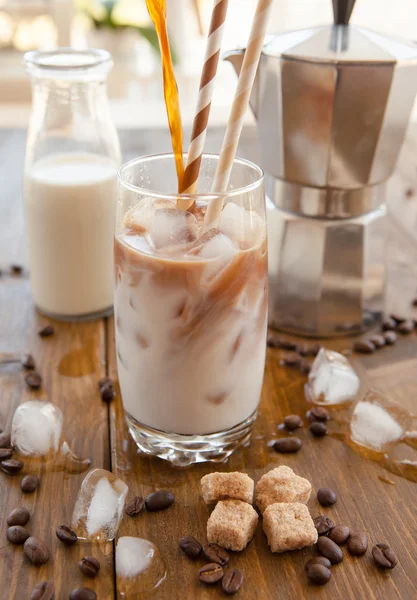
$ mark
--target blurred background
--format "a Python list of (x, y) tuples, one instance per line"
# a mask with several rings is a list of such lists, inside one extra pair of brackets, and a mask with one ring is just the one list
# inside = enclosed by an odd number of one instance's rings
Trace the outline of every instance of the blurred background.
[[(145, 0), (0, 0), (0, 126), (27, 126), (30, 107), (30, 85), (22, 64), (22, 56), (25, 51), (33, 49), (49, 49), (57, 46), (98, 47), (108, 49), (113, 55), (114, 67), (109, 80), (109, 92), (113, 116), (118, 127), (166, 127), (166, 120), (161, 89), (162, 82), (156, 38), (147, 13)], [(184, 125), (192, 121), (199, 76), (213, 0), (167, 0), (170, 34), (175, 60), (175, 67), (179, 86)], [(394, 35), (417, 41), (417, 0), (357, 0), (351, 22)], [(332, 19), (331, 0), (275, 0), (269, 31), (282, 31), (329, 23)], [(256, 0), (230, 0), (228, 17), (223, 46), (225, 50), (245, 45)], [(230, 64), (224, 63), (220, 66), (211, 115), (211, 124), (222, 124), (226, 122), (235, 84), (235, 77)]]

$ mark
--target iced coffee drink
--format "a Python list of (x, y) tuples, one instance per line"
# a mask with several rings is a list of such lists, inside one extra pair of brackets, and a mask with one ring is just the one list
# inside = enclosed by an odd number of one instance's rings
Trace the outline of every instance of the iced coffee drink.
[[(244, 161), (236, 161), (232, 183), (235, 189), (225, 195), (223, 209), (216, 225), (205, 230), (204, 217), (210, 197), (200, 193), (189, 212), (178, 209), (176, 196), (152, 191), (169, 188), (171, 157), (165, 156), (134, 161), (121, 168), (119, 184), (119, 210), (115, 246), (115, 316), (118, 374), (125, 412), (131, 433), (142, 449), (182, 464), (206, 459), (211, 455), (226, 456), (249, 435), (259, 402), (264, 371), (267, 318), (267, 257), (262, 174), (258, 168)], [(202, 175), (208, 188), (216, 157), (204, 157)]]

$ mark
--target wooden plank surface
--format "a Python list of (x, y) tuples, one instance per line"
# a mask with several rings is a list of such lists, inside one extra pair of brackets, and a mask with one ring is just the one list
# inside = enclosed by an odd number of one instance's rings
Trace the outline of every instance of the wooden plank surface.
[[(4, 275), (0, 281), (0, 351), (15, 352), (30, 349), (38, 360), (44, 379), (43, 394), (25, 390), (22, 372), (16, 367), (0, 367), (0, 427), (8, 429), (16, 406), (29, 397), (47, 397), (64, 411), (65, 435), (77, 455), (90, 458), (93, 466), (111, 467), (129, 486), (129, 497), (162, 488), (171, 489), (177, 498), (174, 507), (159, 513), (143, 513), (135, 519), (123, 518), (119, 534), (145, 537), (158, 545), (167, 567), (167, 579), (151, 597), (162, 599), (223, 597), (221, 590), (201, 586), (196, 579), (197, 564), (187, 560), (177, 548), (181, 535), (191, 534), (205, 542), (205, 526), (210, 511), (199, 496), (199, 480), (205, 473), (215, 470), (243, 470), (256, 480), (267, 470), (279, 464), (287, 464), (312, 481), (315, 490), (324, 486), (333, 487), (339, 494), (337, 505), (322, 510), (313, 496), (309, 503), (312, 514), (325, 513), (334, 520), (368, 532), (371, 543), (388, 541), (397, 553), (400, 563), (392, 572), (385, 574), (374, 568), (369, 554), (357, 560), (345, 554), (345, 561), (333, 569), (333, 579), (324, 589), (309, 586), (303, 569), (311, 550), (275, 555), (269, 552), (261, 527), (244, 553), (233, 553), (231, 564), (245, 571), (246, 581), (238, 597), (247, 600), (255, 598), (386, 599), (414, 599), (417, 576), (417, 560), (415, 555), (417, 492), (416, 484), (386, 472), (379, 464), (367, 460), (336, 438), (312, 439), (305, 426), (300, 432), (303, 447), (297, 455), (283, 457), (268, 448), (267, 442), (276, 436), (276, 426), (288, 413), (304, 414), (307, 408), (303, 392), (304, 376), (280, 366), (281, 351), (269, 349), (260, 413), (250, 445), (232, 456), (226, 464), (193, 466), (187, 469), (174, 468), (165, 462), (139, 455), (125, 427), (120, 396), (115, 399), (108, 414), (97, 393), (97, 379), (106, 372), (116, 378), (112, 318), (89, 324), (56, 324), (57, 335), (44, 341), (36, 335), (43, 320), (31, 307), (28, 279)], [(37, 581), (53, 576), (58, 591), (57, 598), (68, 598), (70, 590), (83, 582), (96, 590), (100, 600), (113, 599), (115, 592), (112, 545), (94, 546), (79, 544), (69, 550), (56, 541), (54, 531), (56, 525), (69, 521), (76, 494), (83, 475), (58, 472), (49, 467), (27, 464), (24, 472), (40, 472), (42, 482), (39, 491), (22, 499), (18, 477), (12, 478), (0, 473), (1, 532), (0, 598), (23, 600)], [(362, 389), (372, 385), (384, 392), (416, 412), (417, 382), (417, 341), (414, 334), (371, 356), (352, 358), (361, 379)], [(22, 215), (20, 204), (20, 185), (24, 143), (23, 132), (0, 132), (0, 175), (4, 190), (0, 198), (0, 268), (23, 260)], [(388, 308), (408, 310), (417, 286), (416, 267), (417, 248), (410, 223), (411, 208), (407, 210), (408, 237), (394, 224), (390, 225), (388, 242), (389, 272)], [(23, 558), (21, 549), (12, 547), (5, 539), (5, 517), (12, 508), (23, 503), (33, 514), (29, 529), (50, 543), (53, 559), (41, 569), (29, 566)], [(155, 132), (122, 132), (121, 139), (125, 158), (168, 149), (167, 132)], [(391, 196), (403, 200), (405, 190), (416, 185), (417, 172), (412, 164), (417, 136), (417, 127), (410, 134), (400, 162), (400, 167), (390, 184)], [(90, 585), (79, 573), (76, 564), (80, 555), (94, 554), (103, 562), (101, 575)], [(245, 132), (242, 154), (254, 159), (257, 153), (256, 134), (250, 129)], [(222, 132), (214, 131), (209, 138), (207, 150), (218, 150)], [(350, 345), (352, 341), (338, 340), (325, 345), (340, 350)], [(67, 368), (80, 376), (71, 377), (58, 371), (65, 355)], [(380, 480), (379, 475), (389, 477), (396, 485), (390, 485)], [(401, 222), (401, 209), (396, 205), (395, 218)], [(414, 459), (409, 448), (407, 457)], [(408, 199), (415, 207), (417, 200)]]

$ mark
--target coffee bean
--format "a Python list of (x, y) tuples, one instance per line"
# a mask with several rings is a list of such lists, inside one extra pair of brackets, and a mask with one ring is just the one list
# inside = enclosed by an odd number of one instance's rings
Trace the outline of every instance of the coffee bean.
[(153, 512), (166, 509), (173, 504), (175, 499), (173, 494), (167, 490), (159, 490), (152, 493), (147, 496), (145, 501), (146, 507), (149, 512)]
[(414, 329), (415, 325), (413, 320), (406, 320), (398, 325), (397, 330), (400, 333), (404, 335), (410, 334)]
[(355, 342), (353, 346), (353, 350), (358, 353), (370, 354), (371, 353), (375, 352), (376, 348), (374, 344), (369, 340), (360, 340), (356, 342)]
[(318, 421), (311, 423), (309, 429), (311, 433), (314, 437), (321, 437), (325, 436), (328, 432), (328, 430), (326, 426), (323, 422), (316, 422)]
[(45, 563), (49, 560), (50, 556), (49, 548), (45, 542), (35, 537), (31, 536), (25, 541), (23, 549), (25, 555), (32, 563), (36, 565), (40, 565)]
[(398, 325), (406, 321), (406, 318), (400, 315), (396, 314), (391, 314), (390, 317), (394, 322), (395, 320), (396, 325)]
[(108, 385), (114, 385), (112, 378), (106, 376), (106, 377), (101, 378), (98, 383), (99, 391), (103, 386)]
[(229, 555), (225, 549), (220, 546), (216, 544), (212, 543), (207, 545), (203, 547), (203, 553), (204, 557), (212, 563), (216, 563), (223, 566), (227, 564), (229, 560)]
[(2, 460), (7, 460), (11, 458), (13, 453), (13, 452), (12, 448), (0, 448), (0, 462), (4, 461)]
[(315, 421), (324, 422), (330, 420), (330, 414), (327, 409), (321, 406), (313, 406), (306, 414), (310, 421)]
[(32, 355), (31, 354), (27, 354), (22, 362), (23, 369), (24, 368), (28, 370), (34, 370), (36, 366), (35, 361)]
[(56, 535), (59, 540), (64, 544), (70, 546), (76, 543), (78, 539), (77, 535), (75, 532), (65, 525), (61, 525), (56, 528)]
[(26, 475), (22, 480), (20, 484), (21, 489), (23, 493), (31, 493), (35, 491), (39, 486), (40, 482), (39, 478), (35, 475)]
[(311, 366), (310, 365), (307, 361), (303, 360), (300, 363), (299, 368), (300, 372), (304, 374), (309, 374), (311, 370)]
[(40, 388), (42, 384), (42, 378), (39, 372), (38, 372), (34, 370), (27, 373), (24, 378), (26, 383), (31, 389), (35, 389), (35, 390)]
[(306, 344), (299, 344), (297, 348), (297, 353), (301, 356), (306, 357), (310, 355), (310, 350), (308, 345)]
[(398, 562), (397, 557), (392, 549), (389, 545), (385, 544), (376, 544), (372, 549), (372, 555), (375, 563), (379, 568), (384, 569), (391, 569), (395, 567)]
[(324, 535), (328, 535), (330, 531), (334, 528), (335, 525), (333, 521), (329, 518), (323, 515), (318, 515), (318, 516), (314, 518), (314, 525), (317, 531), (319, 536)]
[(333, 490), (329, 488), (320, 488), (317, 493), (317, 498), (321, 506), (325, 507), (333, 505), (336, 502), (337, 498), (336, 492)]
[(106, 402), (111, 402), (115, 396), (115, 392), (114, 389), (113, 384), (104, 384), (100, 389), (100, 395), (102, 400)]
[(222, 580), (222, 588), (225, 593), (229, 595), (237, 594), (242, 585), (244, 580), (244, 576), (242, 571), (238, 569), (227, 569), (224, 573)]
[(332, 564), (336, 564), (340, 563), (343, 559), (343, 553), (340, 547), (334, 542), (329, 538), (325, 536), (319, 536), (317, 543), (317, 548), (319, 552), (329, 560)]
[(128, 516), (132, 517), (136, 516), (141, 512), (144, 507), (145, 503), (144, 499), (140, 496), (135, 496), (128, 502), (125, 508), (125, 512)]
[(180, 539), (179, 545), (181, 549), (189, 558), (194, 559), (200, 555), (202, 550), (202, 546), (198, 540), (192, 536), (185, 536)]
[(367, 550), (368, 546), (368, 535), (364, 532), (357, 532), (350, 535), (348, 542), (348, 549), (350, 554), (354, 556), (361, 556), (365, 554)]
[(3, 460), (0, 464), (1, 469), (6, 473), (10, 475), (14, 475), (20, 472), (24, 466), (23, 462), (19, 460), (11, 458), (12, 459)]
[(10, 513), (7, 518), (7, 525), (11, 526), (15, 525), (19, 525), (23, 526), (26, 525), (30, 518), (30, 512), (25, 508), (15, 508)]
[(285, 417), (283, 421), (286, 429), (289, 431), (297, 430), (295, 429), (302, 427), (303, 423), (300, 417), (300, 416), (293, 414), (295, 415), (289, 415)]
[(310, 582), (316, 585), (323, 585), (327, 583), (331, 578), (331, 573), (330, 569), (320, 564), (314, 564), (307, 570), (307, 575)]
[(316, 564), (320, 564), (328, 568), (332, 567), (331, 566), (331, 563), (328, 558), (326, 558), (323, 556), (318, 556), (310, 559), (305, 565), (305, 569), (308, 571), (308, 570), (311, 566)]
[(3, 433), (0, 433), (0, 448), (11, 448), (11, 435), (5, 432), (1, 432)]
[(375, 346), (378, 349), (383, 347), (386, 345), (386, 341), (383, 335), (376, 334), (376, 335), (371, 336), (369, 339)]
[(350, 536), (350, 531), (349, 527), (342, 525), (336, 525), (332, 530), (329, 535), (330, 539), (340, 546), (346, 543)]
[(97, 596), (95, 592), (89, 588), (85, 587), (81, 587), (73, 590), (72, 591), (70, 595), (70, 600), (96, 600)]
[(312, 356), (317, 356), (320, 351), (322, 347), (321, 344), (317, 343), (310, 346), (309, 350), (309, 354)]
[(278, 336), (274, 333), (269, 333), (267, 340), (267, 345), (272, 348), (278, 348), (288, 350), (297, 350), (297, 344), (289, 340), (286, 340)]
[(52, 580), (47, 581), (43, 581), (35, 585), (31, 593), (29, 600), (53, 600), (55, 592), (54, 584)]
[(54, 327), (50, 324), (49, 324), (45, 326), (38, 331), (38, 335), (43, 338), (43, 337), (47, 337), (52, 336), (55, 332)]
[(273, 447), (276, 452), (281, 453), (294, 453), (300, 450), (302, 446), (302, 441), (297, 437), (288, 437), (286, 438), (282, 438), (275, 441)]
[(198, 572), (198, 577), (201, 582), (208, 584), (213, 584), (222, 579), (224, 572), (222, 566), (216, 563), (209, 563), (202, 567)]
[(15, 275), (21, 275), (23, 271), (23, 266), (16, 264), (12, 264), (10, 267), (11, 273)]
[(19, 525), (13, 525), (7, 529), (7, 533), (6, 534), (8, 541), (12, 543), (18, 545), (22, 545), (30, 537), (30, 533), (23, 527)]
[(80, 570), (86, 577), (93, 578), (97, 576), (100, 570), (100, 562), (96, 558), (92, 557), (83, 557), (78, 564)]
[(387, 331), (383, 333), (383, 336), (385, 340), (387, 345), (393, 345), (396, 343), (397, 339), (397, 334), (393, 331)]
[(281, 361), (280, 362), (281, 365), (293, 368), (297, 368), (299, 367), (301, 363), (301, 359), (298, 354), (294, 353), (290, 353), (290, 354), (285, 355)]
[(387, 317), (383, 320), (382, 325), (382, 329), (383, 331), (387, 331), (394, 330), (395, 329), (397, 325), (396, 321), (392, 318), (391, 317)]

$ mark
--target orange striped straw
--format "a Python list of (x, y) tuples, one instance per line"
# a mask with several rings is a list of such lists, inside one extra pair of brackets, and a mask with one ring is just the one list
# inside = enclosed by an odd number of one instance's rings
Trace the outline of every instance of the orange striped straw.
[[(201, 75), (197, 106), (192, 131), (186, 166), (184, 174), (182, 193), (194, 194), (197, 190), (197, 186), (199, 173), (206, 135), (215, 81), (218, 65), (226, 15), (229, 0), (214, 0), (211, 21), (207, 41), (204, 63)], [(187, 210), (193, 205), (193, 199), (179, 198), (177, 203), (178, 209)]]

